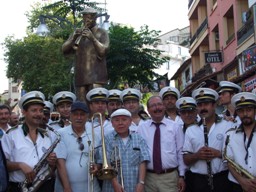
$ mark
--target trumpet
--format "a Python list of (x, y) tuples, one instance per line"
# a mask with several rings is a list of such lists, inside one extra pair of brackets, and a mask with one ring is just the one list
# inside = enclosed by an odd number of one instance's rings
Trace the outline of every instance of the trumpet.
[(118, 147), (119, 146), (114, 146), (114, 162), (116, 170), (116, 171), (120, 176), (120, 182), (123, 189), (124, 189), (124, 180), (123, 176), (122, 163), (121, 155), (120, 150)]
[(76, 39), (73, 46), (73, 49), (76, 50), (79, 48), (80, 41), (82, 40), (83, 36), (82, 34), (84, 30), (88, 30), (88, 27), (84, 26), (81, 31), (81, 33)]

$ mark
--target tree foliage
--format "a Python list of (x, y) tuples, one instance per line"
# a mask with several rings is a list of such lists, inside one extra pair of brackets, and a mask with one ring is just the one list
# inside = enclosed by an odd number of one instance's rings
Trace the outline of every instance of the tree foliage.
[(166, 57), (161, 57), (161, 51), (153, 48), (153, 46), (158, 40), (159, 31), (149, 30), (148, 26), (141, 27), (142, 30), (136, 31), (131, 27), (116, 25), (112, 25), (109, 32), (110, 38), (110, 51), (108, 55), (107, 62), (109, 77), (109, 87), (113, 88), (118, 86), (122, 83), (128, 83), (132, 87), (137, 84), (150, 87), (151, 89), (151, 83), (154, 79), (160, 76), (153, 71), (157, 68), (169, 59)]
[(5, 43), (5, 47), (8, 49), (5, 53), (5, 60), (8, 64), (7, 73), (7, 78), (13, 78), (15, 82), (20, 79), (23, 80), (23, 88), (28, 91), (35, 90), (40, 90), (49, 96), (54, 94), (59, 91), (64, 90), (69, 90), (71, 83), (71, 75), (70, 70), (72, 66), (72, 59), (68, 60), (64, 58), (60, 49), (63, 43), (63, 39), (56, 39), (51, 37), (47, 37), (43, 38), (35, 35), (31, 35), (21, 40), (16, 40), (11, 37), (6, 38)]

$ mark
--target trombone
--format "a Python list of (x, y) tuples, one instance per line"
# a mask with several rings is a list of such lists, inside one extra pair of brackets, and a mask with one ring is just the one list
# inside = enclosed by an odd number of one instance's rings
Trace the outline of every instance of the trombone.
[(109, 165), (107, 161), (106, 150), (104, 135), (104, 130), (103, 125), (102, 114), (98, 112), (99, 113), (94, 113), (91, 119), (92, 125), (92, 141), (88, 141), (89, 149), (90, 149), (89, 154), (89, 161), (88, 168), (89, 178), (88, 183), (89, 181), (88, 190), (89, 192), (93, 192), (94, 190), (94, 174), (89, 172), (92, 170), (95, 163), (94, 154), (95, 156), (95, 148), (94, 144), (95, 144), (94, 128), (98, 126), (98, 124), (94, 126), (96, 118), (98, 119), (100, 126), (101, 130), (102, 148), (102, 154), (103, 160), (102, 165), (102, 169), (100, 169), (96, 175), (97, 178), (101, 180), (110, 180), (114, 178), (117, 174), (115, 170)]

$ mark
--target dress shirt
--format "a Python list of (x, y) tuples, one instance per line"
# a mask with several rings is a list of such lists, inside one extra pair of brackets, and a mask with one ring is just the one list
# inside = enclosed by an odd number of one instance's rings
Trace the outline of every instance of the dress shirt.
[[(204, 129), (203, 125), (197, 126), (199, 125), (191, 125), (186, 131), (185, 136), (185, 140), (184, 144), (183, 149), (184, 154), (192, 153), (196, 153), (199, 149), (205, 146), (204, 133)], [(225, 134), (229, 129), (233, 127), (233, 123), (225, 120), (219, 120), (221, 121), (215, 123), (212, 125), (208, 134), (208, 146), (218, 150), (221, 152), (225, 141)], [(220, 172), (224, 170), (227, 170), (227, 164), (220, 158), (214, 158), (211, 162), (212, 173), (214, 174)], [(207, 165), (205, 160), (199, 160), (192, 165), (191, 164), (190, 170), (195, 173), (203, 174), (207, 174)]]
[[(162, 119), (160, 127), (161, 135), (160, 133), (161, 143), (161, 147), (162, 169), (166, 169), (178, 167), (179, 173), (182, 176), (184, 176), (186, 166), (185, 165), (183, 161), (182, 150), (182, 148), (184, 140), (184, 134), (182, 130), (178, 124), (171, 120), (165, 117)], [(153, 123), (152, 119), (149, 119), (143, 124), (138, 128), (138, 132), (146, 141), (149, 148), (150, 154), (150, 159), (151, 159), (147, 166), (148, 169), (153, 170), (153, 148), (154, 136), (156, 128), (154, 124)]]
[[(112, 131), (114, 130), (114, 129), (111, 122), (109, 121), (111, 120), (105, 119), (105, 122), (104, 120), (102, 127), (103, 125), (104, 131), (104, 135), (106, 135)], [(99, 136), (101, 139), (101, 129), (100, 124), (97, 118), (93, 120), (95, 121), (93, 123), (94, 129), (94, 134)], [(86, 124), (86, 129), (88, 130), (90, 129), (91, 131), (92, 125), (92, 121), (87, 121)]]

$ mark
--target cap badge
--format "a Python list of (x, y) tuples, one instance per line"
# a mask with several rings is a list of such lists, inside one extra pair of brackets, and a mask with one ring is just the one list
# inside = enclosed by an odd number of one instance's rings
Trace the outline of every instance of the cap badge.
[(244, 102), (245, 101), (245, 97), (243, 95), (240, 99), (241, 102)]
[(97, 94), (102, 95), (103, 94), (102, 91), (98, 91), (100, 92)]
[(183, 100), (183, 103), (181, 104), (186, 105), (187, 104), (186, 100)]
[(201, 90), (199, 93), (200, 96), (204, 96), (204, 90)]
[(117, 93), (114, 93), (113, 96), (117, 96)]
[(131, 91), (128, 91), (127, 95), (131, 95), (132, 94)]
[(38, 93), (37, 94), (36, 92), (35, 97), (40, 97)]
[(62, 98), (65, 98), (67, 96), (64, 94), (63, 93)]

